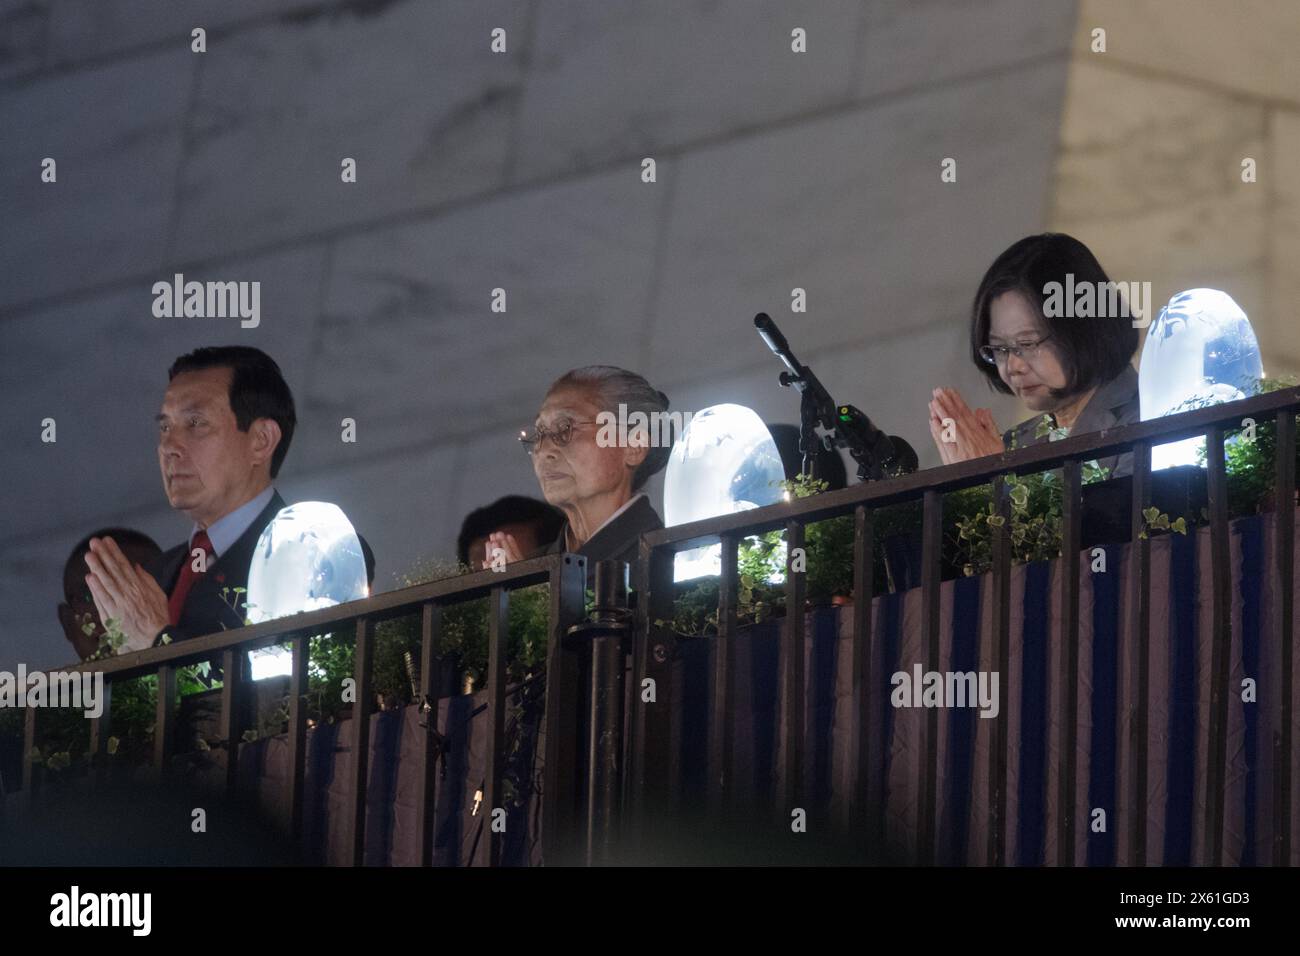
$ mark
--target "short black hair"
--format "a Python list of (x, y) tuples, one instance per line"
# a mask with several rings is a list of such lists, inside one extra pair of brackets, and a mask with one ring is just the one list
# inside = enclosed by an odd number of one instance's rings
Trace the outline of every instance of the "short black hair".
[(998, 256), (982, 278), (973, 302), (970, 324), (971, 359), (997, 392), (1014, 394), (1001, 378), (995, 366), (982, 360), (978, 349), (988, 344), (991, 302), (1005, 292), (1016, 291), (1024, 295), (1038, 313), (1051, 337), (1051, 345), (1059, 355), (1067, 380), (1064, 389), (1052, 391), (1059, 397), (1074, 395), (1112, 380), (1129, 364), (1138, 344), (1139, 334), (1128, 314), (1093, 317), (1047, 316), (1044, 307), (1046, 286), (1051, 282), (1066, 283), (1066, 274), (1073, 274), (1074, 284), (1110, 282), (1098, 259), (1084, 243), (1066, 234), (1044, 233), (1019, 240)]
[(565, 519), (563, 512), (544, 501), (525, 496), (510, 495), (500, 498), (491, 504), (474, 510), (464, 519), (457, 540), (458, 559), (463, 564), (468, 564), (469, 546), (474, 539), (485, 536), (507, 524), (532, 523), (536, 526), (539, 542), (548, 542), (558, 537)]
[(357, 537), (362, 550), (366, 570), (368, 586), (372, 586), (374, 581), (375, 569), (375, 556), (369, 544), (365, 538), (358, 534)]
[(246, 433), (255, 419), (266, 418), (275, 421), (281, 430), (281, 439), (272, 456), (270, 476), (275, 479), (288, 452), (296, 423), (296, 412), (292, 393), (276, 362), (260, 349), (248, 346), (202, 347), (176, 359), (169, 371), (169, 382), (179, 374), (213, 368), (229, 368), (232, 372), (229, 393), (230, 405), (240, 431)]
[(84, 587), (84, 578), (88, 571), (84, 558), (90, 549), (90, 539), (110, 537), (120, 546), (131, 544), (138, 545), (157, 554), (162, 552), (161, 547), (150, 537), (142, 532), (122, 527), (109, 527), (92, 532), (79, 541), (70, 554), (65, 564), (63, 576), (65, 599), (70, 601), (80, 589)]

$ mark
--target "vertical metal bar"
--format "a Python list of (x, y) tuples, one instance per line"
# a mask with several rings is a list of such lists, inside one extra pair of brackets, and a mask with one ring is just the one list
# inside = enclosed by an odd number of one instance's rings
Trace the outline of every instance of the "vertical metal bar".
[(864, 841), (876, 833), (875, 819), (880, 809), (868, 795), (872, 750), (870, 737), (876, 703), (883, 698), (876, 690), (872, 659), (874, 643), (872, 624), (874, 592), (874, 548), (872, 512), (865, 505), (857, 505), (854, 511), (853, 582), (853, 623), (851, 644), (852, 710), (848, 756), (844, 771), (844, 819), (840, 822), (845, 832), (858, 841)]
[(1146, 536), (1144, 511), (1150, 500), (1150, 477), (1151, 445), (1149, 441), (1140, 441), (1133, 444), (1130, 558), (1131, 567), (1129, 609), (1131, 638), (1133, 642), (1131, 690), (1127, 695), (1130, 721), (1130, 777), (1132, 783), (1128, 801), (1130, 861), (1132, 866), (1145, 866), (1147, 853), (1149, 693), (1150, 689), (1150, 597), (1151, 581), (1149, 540)]
[(596, 568), (596, 611), (584, 631), (589, 637), (591, 661), (588, 755), (587, 828), (587, 864), (596, 865), (610, 862), (615, 845), (622, 791), (625, 694), (626, 638), (630, 626), (626, 618), (628, 595), (628, 566), (623, 561), (601, 561)]
[(370, 707), (373, 695), (373, 670), (374, 626), (372, 620), (361, 618), (357, 620), (354, 665), (355, 700), (352, 705), (352, 722), (353, 728), (352, 759), (348, 785), (348, 813), (346, 821), (346, 831), (352, 866), (364, 866), (364, 859), (370, 719)]
[(1058, 564), (1061, 609), (1060, 628), (1061, 666), (1058, 699), (1061, 709), (1058, 717), (1060, 758), (1059, 762), (1058, 797), (1057, 863), (1061, 866), (1074, 866), (1076, 801), (1079, 675), (1079, 590), (1082, 500), (1081, 495), (1081, 464), (1072, 458), (1063, 464), (1062, 554)]
[(579, 745), (577, 729), (578, 670), (576, 656), (565, 644), (565, 636), (569, 628), (583, 617), (585, 609), (586, 561), (582, 556), (564, 555), (563, 563), (551, 572), (549, 587), (550, 607), (544, 721), (545, 756), (543, 798), (541, 802), (543, 858), (549, 866), (575, 861), (576, 819), (578, 800), (575, 756)]
[(432, 865), (437, 791), (437, 777), (436, 770), (439, 744), (438, 715), (439, 690), (441, 686), (441, 659), (440, 636), (441, 606), (431, 602), (422, 606), (421, 617), (420, 705), (423, 724), (417, 774), (420, 784), (417, 798), (416, 839), (419, 850), (420, 865), (426, 867)]
[[(999, 684), (1000, 692), (1008, 683), (1010, 655), (1010, 526), (1011, 516), (1010, 501), (1005, 479), (1001, 475), (993, 481), (994, 516), (1001, 520), (994, 525), (991, 536), (992, 588), (992, 633), (994, 664), (1000, 677)], [(1000, 866), (1006, 863), (1008, 760), (1009, 740), (1005, 701), (999, 701), (999, 716), (996, 721), (989, 747), (989, 794), (990, 822), (987, 860), (989, 866)]]
[(311, 635), (303, 634), (291, 641), (291, 672), (289, 684), (288, 773), (286, 780), (288, 789), (288, 830), (295, 845), (301, 840), (303, 833), (303, 822), (306, 752), (306, 696), (308, 692), (308, 670)]
[(497, 866), (500, 859), (501, 842), (499, 833), (495, 829), (493, 816), (498, 809), (503, 809), (502, 777), (505, 764), (505, 714), (509, 595), (503, 587), (498, 586), (491, 589), (488, 608), (489, 641), (489, 656), (487, 670), (487, 692), (488, 750), (486, 755), (482, 828), (483, 836), (478, 843), (475, 864), (481, 866)]
[[(648, 825), (654, 814), (669, 807), (670, 788), (669, 783), (671, 712), (671, 668), (674, 637), (670, 630), (656, 625), (657, 620), (672, 620), (674, 553), (666, 548), (650, 549), (643, 540), (639, 550), (636, 621), (633, 638), (633, 706), (629, 736), (628, 785), (625, 789), (625, 807), (630, 821), (629, 834), (631, 846), (639, 850), (645, 846)], [(654, 692), (654, 703), (644, 700), (652, 687)]]
[(786, 614), (781, 634), (781, 701), (785, 724), (782, 771), (783, 792), (775, 810), (778, 822), (789, 826), (794, 808), (808, 809), (804, 803), (803, 759), (805, 702), (804, 681), (806, 570), (792, 570), (797, 554), (804, 562), (804, 526), (802, 521), (792, 520), (786, 523), (787, 564), (786, 585)]
[(100, 716), (91, 720), (88, 755), (93, 767), (93, 781), (96, 786), (102, 785), (108, 778), (109, 761), (108, 742), (111, 732), (111, 710), (113, 690), (113, 680), (105, 680), (100, 704), (102, 708)]
[(22, 785), (26, 807), (30, 809), (35, 808), (35, 798), (39, 790), (39, 778), (33, 756), (36, 745), (36, 732), (37, 708), (28, 706), (24, 718), (24, 736), (22, 766)]
[(1217, 425), (1209, 428), (1207, 434), (1207, 460), (1211, 542), (1212, 618), (1213, 624), (1210, 683), (1209, 746), (1206, 785), (1206, 831), (1209, 867), (1222, 865), (1226, 769), (1226, 735), (1228, 714), (1230, 653), (1231, 577), (1226, 478), (1224, 455), (1224, 427)]
[[(926, 661), (924, 671), (937, 671), (940, 661), (939, 636), (942, 518), (942, 498), (935, 489), (926, 489), (923, 499), (922, 557), (922, 622), (921, 633)], [(935, 863), (938, 751), (938, 708), (925, 708), (922, 718), (922, 736), (920, 748), (918, 791), (918, 863), (927, 865)]]
[(732, 657), (737, 625), (738, 580), (737, 559), (738, 538), (733, 534), (721, 535), (721, 573), (719, 586), (718, 631), (714, 644), (714, 686), (710, 727), (710, 778), (707, 796), (711, 813), (716, 817), (728, 808), (734, 785), (732, 774), (733, 727), (732, 722)]
[(1277, 412), (1276, 455), (1274, 563), (1274, 635), (1279, 651), (1280, 694), (1279, 731), (1276, 747), (1274, 817), (1274, 866), (1288, 866), (1290, 862), (1293, 741), (1292, 732), (1294, 680), (1294, 580), (1296, 413), (1294, 408)]
[(238, 757), (242, 734), (242, 723), (239, 708), (243, 695), (242, 677), (244, 653), (236, 648), (228, 648), (222, 652), (221, 732), (225, 743), (227, 763), (225, 777), (225, 790), (232, 795), (236, 791), (238, 776)]
[(175, 667), (169, 664), (162, 664), (158, 669), (156, 712), (154, 734), (153, 767), (156, 773), (164, 776), (170, 773), (174, 750), (177, 680)]

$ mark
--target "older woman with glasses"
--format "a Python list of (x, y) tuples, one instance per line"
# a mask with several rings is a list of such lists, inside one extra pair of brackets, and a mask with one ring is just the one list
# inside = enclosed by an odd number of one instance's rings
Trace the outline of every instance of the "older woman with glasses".
[[(1140, 336), (1126, 307), (1105, 315), (1104, 294), (1110, 280), (1091, 251), (1081, 242), (1064, 234), (1044, 234), (1023, 238), (1001, 254), (988, 269), (976, 293), (970, 321), (971, 355), (975, 365), (997, 391), (1018, 396), (1035, 415), (1005, 433), (1000, 432), (987, 408), (971, 409), (954, 388), (935, 388), (929, 406), (930, 429), (943, 463), (947, 464), (998, 453), (1051, 438), (1096, 431), (1139, 421), (1138, 375), (1130, 363)], [(1061, 310), (1046, 308), (1052, 283), (1079, 290), (1086, 283), (1095, 283), (1091, 315), (1076, 315), (1073, 302)], [(1099, 459), (1112, 478), (1132, 473), (1132, 454)]]
[[(590, 571), (599, 560), (635, 561), (640, 533), (664, 527), (641, 487), (666, 465), (671, 447), (654, 447), (651, 438), (658, 429), (617, 428), (618, 421), (627, 422), (638, 411), (651, 423), (668, 408), (668, 399), (638, 374), (612, 366), (589, 366), (570, 370), (550, 385), (531, 431), (519, 437), (530, 457), (545, 500), (563, 511), (566, 519), (558, 537), (539, 553), (577, 552), (588, 557)], [(508, 562), (527, 557), (509, 533), (493, 533), (487, 542), (485, 568), (497, 553)]]

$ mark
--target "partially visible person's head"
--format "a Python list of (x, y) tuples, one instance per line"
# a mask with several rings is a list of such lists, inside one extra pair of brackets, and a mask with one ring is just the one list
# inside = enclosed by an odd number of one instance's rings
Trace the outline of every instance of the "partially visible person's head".
[[(1140, 339), (1131, 317), (1122, 313), (1103, 316), (1048, 315), (1045, 305), (1049, 283), (1079, 287), (1086, 282), (1101, 290), (1110, 279), (1088, 247), (1068, 235), (1048, 233), (1024, 238), (1003, 252), (988, 269), (977, 290), (972, 309), (970, 335), (972, 360), (997, 391), (1018, 396), (1031, 410), (1049, 412), (1073, 398), (1113, 379), (1128, 365)], [(1022, 356), (999, 354), (995, 364), (988, 363), (979, 352), (985, 346), (1022, 347)]]
[(176, 359), (169, 371), (169, 382), (158, 417), (160, 470), (170, 505), (206, 527), (263, 490), (279, 472), (290, 444), (297, 419), (292, 394), (276, 363), (259, 349), (242, 346), (202, 348)]
[(558, 535), (565, 519), (563, 513), (547, 503), (531, 497), (512, 495), (501, 498), (468, 514), (462, 524), (457, 541), (458, 561), (475, 569), (480, 568), (486, 558), (486, 541), (492, 532), (510, 533), (519, 545), (523, 555), (527, 556), (553, 541)]
[(375, 557), (373, 551), (365, 538), (358, 535), (358, 539), (361, 547), (366, 570), (368, 588), (373, 588), (375, 572)]
[[(532, 462), (544, 496), (549, 503), (563, 509), (607, 495), (625, 501), (666, 465), (671, 449), (671, 441), (656, 444), (650, 436), (631, 428), (634, 413), (642, 413), (650, 424), (668, 409), (668, 398), (638, 374), (617, 367), (597, 365), (573, 369), (551, 384), (534, 424), (548, 435), (532, 449)], [(604, 411), (617, 418), (621, 405), (628, 425), (627, 441), (598, 442), (598, 416)], [(550, 437), (557, 429), (562, 430), (571, 429), (568, 442), (563, 444)]]
[(104, 624), (100, 619), (85, 578), (89, 570), (85, 560), (91, 538), (111, 537), (131, 563), (145, 565), (161, 553), (160, 547), (149, 537), (141, 532), (130, 529), (113, 527), (96, 531), (79, 541), (67, 559), (63, 572), (63, 601), (58, 604), (58, 617), (66, 637), (73, 645), (80, 657), (85, 658), (97, 648), (104, 631)]
[[(787, 481), (794, 480), (800, 475), (803, 465), (803, 457), (799, 449), (799, 427), (792, 424), (780, 423), (767, 426), (778, 449)], [(827, 490), (838, 490), (847, 486), (847, 473), (844, 461), (838, 450), (828, 449), (818, 440), (813, 451), (814, 478), (827, 482)]]

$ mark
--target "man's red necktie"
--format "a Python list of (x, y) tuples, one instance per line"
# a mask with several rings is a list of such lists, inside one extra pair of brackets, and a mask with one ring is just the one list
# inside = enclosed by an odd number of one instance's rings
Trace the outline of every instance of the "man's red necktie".
[[(168, 601), (170, 626), (177, 626), (188, 594), (195, 581), (204, 576), (207, 567), (214, 559), (214, 549), (206, 531), (200, 530), (192, 538), (189, 551), (182, 566), (178, 579)], [(193, 551), (200, 548), (205, 552), (202, 566), (205, 570), (201, 572), (194, 569), (197, 559)]]

